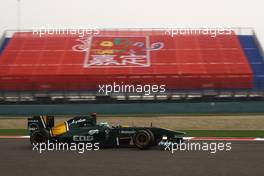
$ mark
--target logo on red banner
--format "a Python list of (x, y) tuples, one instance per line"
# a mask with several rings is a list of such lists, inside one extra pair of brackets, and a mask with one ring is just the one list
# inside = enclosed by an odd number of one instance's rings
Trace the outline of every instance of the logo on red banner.
[(91, 37), (81, 38), (77, 39), (82, 44), (74, 45), (72, 49), (79, 52), (85, 52), (84, 68), (94, 67), (98, 68), (113, 67), (148, 67), (151, 65), (150, 56), (150, 52), (155, 50), (159, 50), (164, 47), (164, 43), (160, 42), (150, 43), (148, 36), (144, 37), (123, 37), (125, 36), (120, 37), (96, 36)]

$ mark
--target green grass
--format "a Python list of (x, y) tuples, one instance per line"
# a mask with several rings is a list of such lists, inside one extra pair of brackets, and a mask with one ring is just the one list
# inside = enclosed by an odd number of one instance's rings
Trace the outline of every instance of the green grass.
[(209, 113), (202, 113), (191, 112), (187, 113), (163, 113), (159, 114), (159, 113), (152, 114), (148, 113), (144, 114), (100, 114), (100, 117), (153, 117), (170, 116), (253, 116), (264, 115), (264, 113), (250, 113), (242, 112), (244, 113), (238, 112), (240, 113), (236, 112), (224, 113), (223, 112), (213, 113), (207, 112)]
[(28, 130), (26, 129), (0, 129), (0, 135), (13, 135), (11, 136), (15, 135), (13, 136), (20, 135), (28, 135)]
[[(198, 137), (264, 137), (264, 131), (258, 130), (179, 130), (187, 133), (183, 136)], [(28, 131), (25, 129), (0, 129), (0, 135), (28, 135)]]

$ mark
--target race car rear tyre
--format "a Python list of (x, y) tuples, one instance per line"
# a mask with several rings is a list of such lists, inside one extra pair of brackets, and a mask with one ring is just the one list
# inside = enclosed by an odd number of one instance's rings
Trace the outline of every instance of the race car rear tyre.
[(150, 147), (153, 143), (154, 141), (154, 137), (153, 133), (149, 130), (141, 130), (137, 132), (136, 133), (133, 138), (133, 141), (136, 147), (140, 149), (146, 149)]
[(35, 131), (31, 134), (30, 139), (31, 144), (42, 143), (47, 143), (49, 138), (49, 135), (47, 130), (37, 130)]

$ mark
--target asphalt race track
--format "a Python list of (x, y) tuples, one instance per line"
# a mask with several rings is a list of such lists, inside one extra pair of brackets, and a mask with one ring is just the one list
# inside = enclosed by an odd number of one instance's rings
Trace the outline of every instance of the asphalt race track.
[(258, 176), (263, 176), (264, 150), (264, 142), (232, 142), (232, 150), (228, 152), (217, 152), (215, 155), (208, 152), (199, 151), (177, 152), (173, 154), (158, 148), (143, 151), (131, 148), (115, 149), (106, 149), (98, 151), (87, 151), (83, 154), (79, 154), (75, 151), (65, 151), (63, 152), (47, 151), (41, 154), (35, 151), (33, 151), (28, 139), (0, 139), (0, 175), (4, 176), (17, 175), (15, 176), (32, 175), (36, 176), (69, 175), (85, 175), (90, 176), (95, 175), (102, 176), (106, 175), (115, 176), (139, 175), (150, 176), (156, 176), (189, 175), (193, 176), (198, 175), (204, 176), (208, 175), (215, 176), (224, 176), (228, 175), (235, 176), (243, 176), (247, 175)]

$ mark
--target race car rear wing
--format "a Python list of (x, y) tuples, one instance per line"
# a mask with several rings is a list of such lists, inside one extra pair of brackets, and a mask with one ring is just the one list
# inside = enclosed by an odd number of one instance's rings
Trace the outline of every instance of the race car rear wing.
[(30, 118), (28, 118), (28, 129), (30, 132), (31, 133), (36, 130), (39, 130), (44, 128), (45, 129), (50, 130), (54, 125), (54, 116), (34, 116)]

